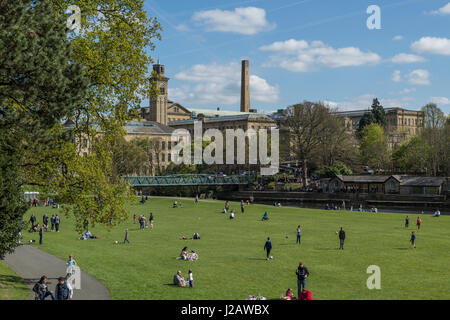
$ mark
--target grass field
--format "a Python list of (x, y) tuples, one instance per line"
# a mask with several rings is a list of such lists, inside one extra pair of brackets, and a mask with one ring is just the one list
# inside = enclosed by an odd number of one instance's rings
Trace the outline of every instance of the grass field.
[(27, 299), (30, 293), (30, 289), (25, 283), (23, 279), (18, 275), (4, 262), (0, 260), (0, 300), (22, 300)]
[[(311, 272), (306, 285), (316, 299), (450, 299), (450, 258), (450, 217), (444, 216), (437, 218), (422, 216), (422, 229), (417, 232), (417, 249), (412, 249), (409, 242), (411, 231), (415, 229), (416, 214), (410, 214), (411, 220), (409, 230), (404, 227), (405, 214), (383, 213), (368, 213), (287, 208), (279, 208), (263, 205), (246, 206), (245, 213), (241, 215), (238, 203), (231, 203), (231, 208), (236, 210), (236, 218), (230, 221), (227, 215), (221, 214), (224, 202), (207, 201), (196, 204), (191, 200), (182, 200), (184, 208), (171, 208), (173, 199), (153, 198), (144, 205), (137, 202), (129, 205), (130, 213), (143, 214), (148, 218), (150, 211), (155, 215), (155, 229), (139, 231), (138, 224), (133, 224), (133, 219), (109, 232), (102, 227), (91, 228), (91, 232), (102, 239), (81, 241), (70, 220), (63, 216), (60, 233), (45, 233), (44, 243), (40, 248), (66, 260), (71, 252), (81, 268), (94, 276), (108, 287), (113, 299), (244, 299), (249, 295), (261, 294), (269, 299), (278, 299), (289, 286), (296, 292), (296, 280), (295, 269), (302, 260)], [(193, 269), (195, 288), (179, 288), (171, 285), (173, 276), (179, 268), (186, 278), (188, 269)], [(381, 269), (381, 290), (369, 290), (365, 285), (369, 276), (366, 272), (368, 265), (378, 265)], [(200, 257), (198, 261), (189, 262), (174, 259), (184, 246), (197, 251)], [(267, 235), (272, 238), (274, 259), (267, 262), (263, 248)], [(338, 238), (336, 232), (340, 226), (344, 226), (347, 236), (344, 250), (338, 250)], [(43, 212), (52, 215), (57, 209), (33, 208), (41, 224)], [(302, 245), (295, 245), (297, 224), (302, 225)], [(182, 235), (191, 238), (195, 231), (201, 234), (201, 240), (179, 240)], [(129, 244), (122, 244), (125, 228), (129, 228)], [(270, 221), (259, 220), (266, 209), (270, 211)], [(24, 240), (38, 239), (38, 235), (24, 232)], [(116, 239), (121, 244), (113, 244)]]

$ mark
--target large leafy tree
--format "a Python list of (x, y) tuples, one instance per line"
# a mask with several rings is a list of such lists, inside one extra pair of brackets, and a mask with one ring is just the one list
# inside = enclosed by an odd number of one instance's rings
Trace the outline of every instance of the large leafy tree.
[(55, 14), (49, 3), (25, 0), (0, 1), (0, 167), (0, 216), (0, 256), (12, 250), (17, 243), (18, 233), (21, 229), (22, 217), (26, 210), (23, 202), (22, 185), (28, 182), (26, 172), (38, 164), (36, 155), (46, 154), (50, 148), (58, 148), (61, 144), (51, 144), (56, 141), (68, 141), (60, 129), (60, 121), (71, 115), (82, 101), (87, 87), (87, 80), (83, 77), (80, 65), (69, 60), (71, 54), (70, 45), (66, 37), (65, 20)]
[(382, 126), (376, 123), (372, 123), (364, 128), (362, 133), (360, 149), (360, 154), (362, 162), (371, 167), (375, 169), (380, 170), (388, 168), (390, 163), (390, 152), (388, 147), (388, 143), (386, 135)]

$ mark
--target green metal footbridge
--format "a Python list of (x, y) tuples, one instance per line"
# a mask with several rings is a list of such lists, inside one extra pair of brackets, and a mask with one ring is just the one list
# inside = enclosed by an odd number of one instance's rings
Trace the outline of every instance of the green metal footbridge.
[(233, 175), (227, 176), (207, 174), (176, 174), (178, 175), (156, 176), (128, 176), (123, 178), (130, 182), (131, 186), (135, 187), (180, 186), (201, 186), (224, 185), (246, 185), (254, 181), (254, 177), (249, 175)]

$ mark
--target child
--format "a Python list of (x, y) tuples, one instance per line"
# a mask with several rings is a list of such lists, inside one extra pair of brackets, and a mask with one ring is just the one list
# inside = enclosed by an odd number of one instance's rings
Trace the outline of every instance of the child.
[(411, 238), (410, 240), (413, 247), (414, 248), (416, 248), (415, 242), (416, 240), (416, 236), (414, 231), (413, 230), (411, 234)]
[(288, 288), (290, 289), (287, 289), (286, 294), (285, 293), (286, 298), (291, 299), (295, 299), (295, 297), (293, 297), (292, 292), (292, 288)]
[(194, 282), (192, 270), (189, 270), (188, 273), (189, 279), (188, 284), (189, 282), (189, 287), (192, 288), (194, 287)]
[(67, 266), (67, 270), (66, 279), (70, 278), (71, 276), (74, 272), (73, 267), (78, 264), (76, 262), (73, 258), (73, 256), (71, 253), (69, 256), (69, 259), (66, 264)]
[(232, 210), (230, 214), (230, 218), (229, 216), (230, 219), (234, 219), (234, 211)]
[(421, 224), (421, 220), (420, 215), (417, 219), (417, 228), (419, 231)]

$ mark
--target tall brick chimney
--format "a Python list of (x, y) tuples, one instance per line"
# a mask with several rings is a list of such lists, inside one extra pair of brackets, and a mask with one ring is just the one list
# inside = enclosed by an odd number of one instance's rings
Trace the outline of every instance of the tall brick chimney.
[(243, 112), (249, 112), (250, 110), (250, 94), (249, 73), (249, 62), (248, 60), (244, 60), (242, 61), (241, 82), (241, 98), (240, 111)]

